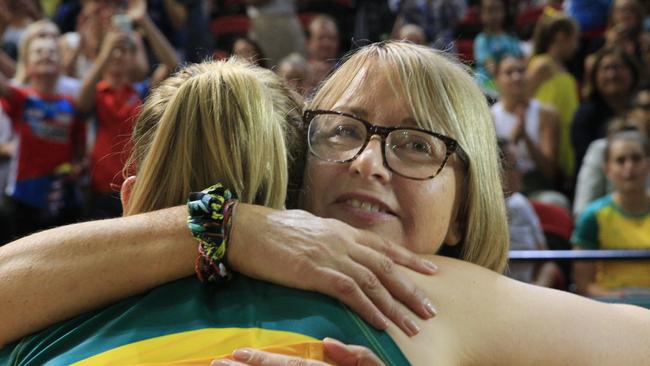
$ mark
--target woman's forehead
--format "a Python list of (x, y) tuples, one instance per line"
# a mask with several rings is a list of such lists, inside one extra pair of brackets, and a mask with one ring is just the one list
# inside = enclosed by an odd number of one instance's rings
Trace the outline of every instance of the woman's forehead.
[(340, 108), (345, 108), (350, 112), (358, 113), (358, 117), (369, 118), (375, 115), (392, 114), (399, 113), (410, 114), (409, 109), (404, 97), (396, 84), (399, 82), (390, 78), (388, 70), (374, 66), (364, 66), (358, 70), (344, 88), (332, 88), (332, 95), (326, 96), (325, 100), (326, 104), (323, 107), (335, 109)]

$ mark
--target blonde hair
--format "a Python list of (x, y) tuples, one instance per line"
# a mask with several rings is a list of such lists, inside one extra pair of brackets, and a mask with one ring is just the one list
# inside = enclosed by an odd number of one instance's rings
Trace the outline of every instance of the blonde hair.
[(26, 28), (18, 44), (18, 53), (15, 73), (14, 78), (20, 85), (24, 85), (28, 83), (29, 79), (29, 76), (26, 69), (28, 52), (31, 42), (39, 37), (39, 32), (44, 28), (48, 26), (53, 26), (58, 32), (59, 30), (58, 25), (47, 19), (42, 19), (32, 23), (28, 26)]
[(237, 194), (241, 201), (279, 208), (284, 206), (288, 181), (288, 167), (300, 157), (300, 120), (301, 104), (274, 73), (235, 59), (226, 61), (206, 62), (188, 66), (162, 84), (146, 101), (134, 130), (134, 148), (130, 167), (136, 166), (137, 178), (131, 197), (125, 210), (126, 216), (184, 203), (189, 192), (203, 189), (219, 181)]
[(376, 67), (387, 76), (396, 94), (404, 97), (413, 116), (422, 128), (445, 134), (457, 140), (469, 158), (465, 181), (466, 196), (457, 213), (463, 225), (463, 239), (459, 245), (457, 256), (461, 259), (501, 272), (507, 263), (508, 247), (509, 240), (495, 133), (486, 99), (474, 82), (468, 68), (445, 54), (427, 47), (401, 42), (384, 42), (363, 47), (355, 53), (323, 84), (310, 107), (314, 109), (329, 109), (348, 89), (362, 68)]

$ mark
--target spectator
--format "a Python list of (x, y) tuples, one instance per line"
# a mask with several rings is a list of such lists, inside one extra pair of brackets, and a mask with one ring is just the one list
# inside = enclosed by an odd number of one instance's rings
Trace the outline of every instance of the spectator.
[[(613, 0), (609, 8), (609, 17), (606, 31), (604, 35), (594, 41), (592, 50), (597, 50), (604, 47), (620, 47), (632, 56), (638, 56), (639, 38), (643, 30), (643, 9), (638, 0)], [(588, 65), (590, 60), (587, 60)]]
[(495, 125), (497, 136), (508, 140), (512, 143), (523, 178), (521, 190), (523, 194), (529, 194), (535, 191), (548, 190), (554, 189), (554, 185), (557, 174), (557, 148), (559, 132), (559, 120), (557, 112), (551, 107), (542, 104), (534, 98), (528, 98), (526, 91), (525, 61), (519, 56), (507, 56), (496, 60), (494, 71), (498, 88), (501, 93), (501, 98), (491, 109)]
[(430, 40), (430, 46), (443, 50), (455, 50), (454, 41), (456, 23), (464, 17), (467, 6), (466, 0), (388, 0), (390, 8), (397, 16), (393, 29), (398, 31), (405, 24), (416, 24), (424, 29), (427, 39)]
[(247, 7), (247, 13), (251, 21), (250, 29), (248, 34), (249, 38), (255, 41), (261, 46), (263, 53), (268, 59), (268, 65), (272, 67), (276, 66), (283, 58), (295, 52), (305, 54), (305, 39), (302, 27), (296, 13), (295, 0), (245, 0)]
[[(572, 237), (572, 243), (576, 249), (650, 249), (650, 196), (646, 190), (646, 180), (650, 171), (650, 147), (644, 135), (637, 131), (625, 131), (614, 134), (608, 138), (605, 150), (605, 174), (614, 186), (614, 192), (590, 204), (580, 216)], [(641, 261), (609, 261), (596, 263), (590, 262), (575, 262), (575, 281), (579, 292), (590, 297), (608, 296), (624, 296), (629, 293), (637, 293), (639, 289), (645, 289), (646, 293), (650, 293), (650, 274), (647, 262)]]
[(589, 77), (591, 87), (588, 96), (580, 105), (573, 118), (571, 129), (571, 140), (575, 155), (576, 171), (580, 168), (583, 158), (590, 143), (599, 138), (605, 137), (607, 122), (616, 116), (623, 116), (629, 107), (631, 97), (639, 78), (638, 68), (633, 59), (626, 53), (619, 48), (608, 48), (598, 52), (596, 56), (594, 66)]
[(426, 45), (428, 42), (423, 28), (415, 24), (405, 24), (398, 30), (398, 40), (404, 40), (409, 41), (415, 44)]
[[(606, 138), (602, 138), (594, 141), (589, 145), (578, 174), (573, 209), (573, 213), (575, 217), (579, 216), (588, 204), (612, 191), (612, 186), (608, 183), (603, 171), (605, 146), (607, 142)], [(645, 85), (637, 94), (633, 99), (632, 109), (630, 111), (626, 119), (618, 118), (609, 123), (608, 134), (611, 134), (632, 128), (636, 129), (644, 133), (650, 140), (650, 87)], [(645, 186), (650, 190), (650, 178), (649, 176)]]
[[(26, 28), (22, 38), (18, 46), (18, 52), (19, 56), (16, 65), (16, 72), (11, 82), (18, 86), (25, 86), (29, 84), (29, 79), (26, 70), (27, 50), (27, 46), (33, 39), (38, 38), (52, 39), (58, 42), (60, 35), (58, 27), (51, 21), (45, 19), (34, 22)], [(69, 97), (76, 98), (79, 92), (81, 86), (79, 80), (63, 74), (59, 74), (55, 90), (57, 94), (61, 94)]]
[(479, 85), (486, 94), (495, 99), (498, 97), (498, 91), (494, 83), (495, 72), (494, 74), (495, 61), (506, 55), (510, 55), (521, 56), (522, 54), (519, 44), (519, 40), (506, 32), (505, 22), (507, 10), (505, 0), (482, 0), (480, 7), (480, 18), (483, 25), (483, 31), (475, 38), (474, 45), (474, 57), (476, 72), (475, 76)]
[(308, 60), (312, 70), (312, 85), (315, 86), (325, 79), (333, 69), (336, 64), (339, 51), (339, 36), (338, 27), (333, 18), (327, 15), (319, 15), (313, 19), (309, 25), (308, 30), (307, 46)]
[[(62, 44), (62, 59), (65, 74), (79, 79), (83, 78), (90, 70), (99, 53), (103, 39), (108, 31), (117, 25), (124, 28), (132, 28), (132, 24), (119, 12), (116, 3), (97, 0), (90, 0), (82, 3), (82, 8), (77, 20), (77, 31), (64, 34)], [(145, 48), (138, 33), (134, 33), (137, 50), (137, 56), (135, 60), (136, 67), (133, 68), (134, 78), (141, 80), (145, 78), (149, 69), (149, 62)]]
[(641, 64), (643, 59), (642, 50), (644, 41), (643, 22), (643, 10), (640, 4), (637, 0), (613, 0), (609, 8), (607, 28), (602, 35), (593, 38), (586, 47), (585, 57), (583, 57), (584, 81), (584, 86), (582, 92), (583, 96), (587, 96), (592, 86), (589, 77), (592, 72), (598, 51), (609, 48), (620, 48), (639, 64)]
[(18, 139), (17, 153), (13, 156), (11, 179), (8, 185), (7, 193), (16, 235), (24, 235), (38, 230), (71, 222), (77, 219), (79, 214), (79, 203), (76, 181), (80, 173), (84, 146), (84, 128), (76, 117), (74, 104), (71, 99), (56, 93), (56, 86), (60, 71), (60, 61), (58, 44), (55, 40), (46, 38), (32, 38), (25, 46), (27, 58), (25, 62), (29, 88), (12, 86), (4, 76), (0, 74), (0, 92), (3, 107), (11, 119), (13, 129)]
[(90, 178), (91, 197), (89, 207), (89, 216), (94, 219), (121, 216), (121, 206), (117, 192), (122, 183), (122, 170), (131, 150), (128, 142), (139, 107), (150, 86), (154, 87), (168, 76), (178, 63), (175, 52), (147, 14), (145, 0), (131, 0), (127, 14), (131, 21), (142, 28), (145, 37), (151, 44), (156, 56), (164, 62), (154, 71), (151, 79), (143, 82), (135, 82), (131, 68), (135, 63), (136, 49), (132, 34), (114, 30), (106, 36), (96, 61), (84, 80), (78, 103), (79, 112), (85, 114), (93, 110), (97, 123), (96, 139), (90, 157)]
[[(509, 141), (501, 138), (499, 144), (504, 172), (504, 187), (506, 191), (506, 204), (510, 242), (510, 249), (521, 250), (547, 250), (544, 234), (538, 217), (529, 200), (519, 192), (521, 185), (521, 174), (518, 167), (517, 158)], [(557, 277), (561, 275), (559, 269), (553, 262), (546, 262), (540, 266), (530, 263), (511, 263), (506, 273), (510, 277), (528, 283), (533, 283), (545, 287), (552, 287), (557, 281)]]
[(552, 106), (559, 112), (559, 122), (558, 161), (563, 183), (564, 189), (570, 191), (571, 180), (574, 170), (574, 156), (570, 138), (571, 121), (579, 103), (578, 88), (575, 78), (566, 69), (564, 63), (571, 58), (577, 49), (578, 44), (579, 30), (575, 21), (555, 9), (547, 7), (537, 23), (534, 33), (534, 55), (530, 61), (527, 71), (527, 75), (529, 95), (534, 97), (541, 102)]
[(241, 37), (236, 39), (233, 45), (232, 50), (232, 55), (235, 55), (247, 60), (252, 63), (257, 65), (261, 67), (268, 68), (267, 61), (262, 51), (260, 46), (254, 41), (249, 38)]
[(306, 96), (309, 91), (309, 83), (311, 79), (310, 71), (310, 67), (305, 58), (299, 54), (295, 53), (286, 57), (281, 61), (278, 69), (278, 73), (292, 89), (303, 96)]

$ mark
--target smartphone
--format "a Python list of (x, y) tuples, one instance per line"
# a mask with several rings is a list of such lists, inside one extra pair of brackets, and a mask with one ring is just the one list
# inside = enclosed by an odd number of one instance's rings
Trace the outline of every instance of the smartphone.
[(132, 31), (133, 29), (131, 20), (127, 15), (123, 14), (117, 14), (112, 17), (112, 25), (117, 29), (123, 32), (128, 33)]

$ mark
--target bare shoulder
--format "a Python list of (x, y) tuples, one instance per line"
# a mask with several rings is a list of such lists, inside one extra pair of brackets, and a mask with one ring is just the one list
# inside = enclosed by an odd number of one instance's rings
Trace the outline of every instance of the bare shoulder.
[(540, 104), (540, 114), (542, 117), (551, 118), (557, 118), (559, 115), (559, 113), (555, 107), (549, 104), (541, 102), (539, 102)]
[(551, 57), (545, 56), (539, 56), (533, 58), (530, 62), (528, 66), (528, 71), (532, 73), (551, 73), (555, 71), (555, 65)]
[(556, 108), (551, 105), (544, 103), (540, 103), (540, 111), (539, 109), (540, 116), (540, 120), (542, 124), (550, 127), (554, 127), (558, 125), (560, 116)]
[[(630, 306), (604, 304), (564, 292), (533, 286), (509, 279), (494, 272), (467, 262), (437, 256), (432, 258), (439, 266), (440, 270), (435, 276), (424, 276), (409, 271), (405, 271), (430, 297), (438, 309), (438, 315), (432, 320), (421, 322), (422, 332), (410, 340), (395, 340), (402, 348), (402, 343), (419, 341), (429, 344), (426, 352), (436, 353), (436, 358), (459, 364), (525, 364), (556, 363), (560, 360), (575, 365), (586, 364), (640, 364), (650, 358), (650, 351), (646, 344), (650, 338), (650, 311)], [(406, 345), (404, 350), (407, 355), (415, 352)]]

